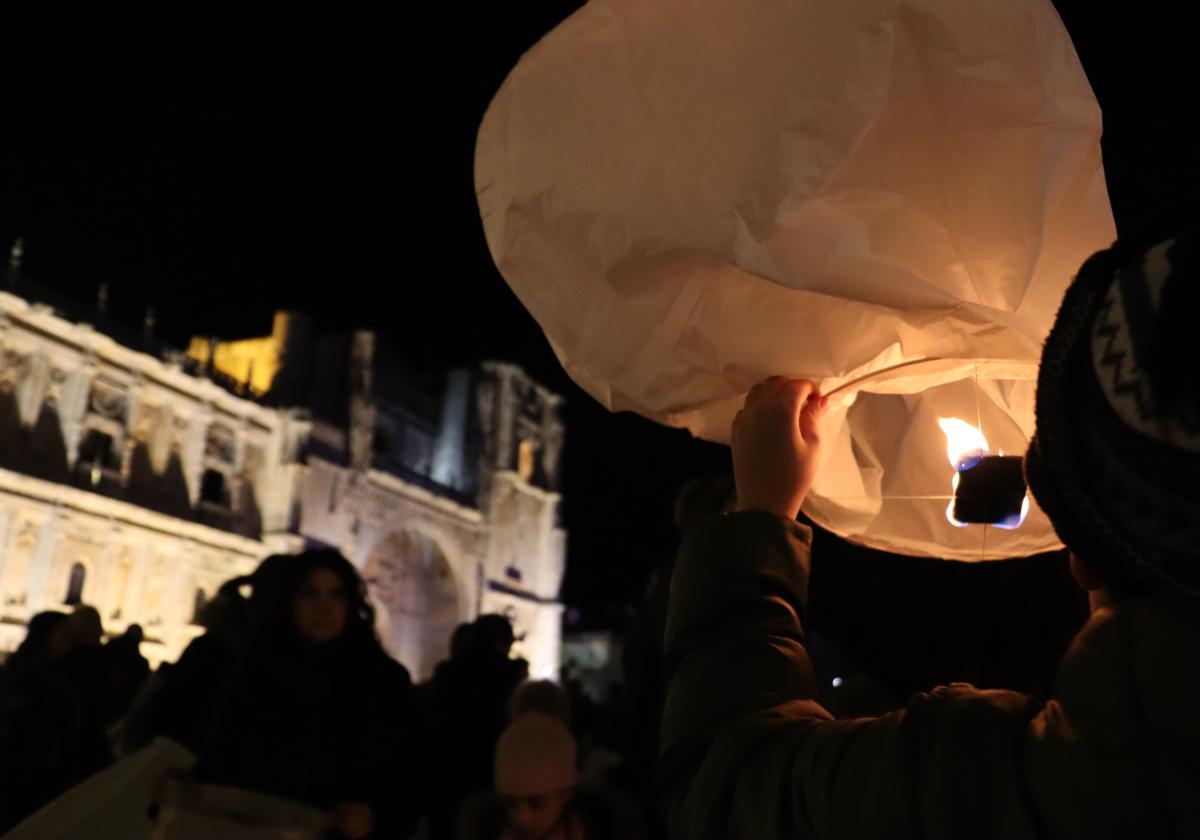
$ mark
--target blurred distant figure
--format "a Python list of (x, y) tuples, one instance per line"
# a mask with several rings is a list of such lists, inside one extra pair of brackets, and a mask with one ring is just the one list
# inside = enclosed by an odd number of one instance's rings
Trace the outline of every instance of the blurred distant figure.
[[(574, 739), (561, 720), (536, 711), (528, 711), (516, 717), (503, 733), (496, 746), (493, 765), (494, 793), (475, 797), (464, 807), (458, 826), (457, 840), (636, 840), (643, 835), (633, 807), (621, 808), (616, 799), (599, 790), (581, 786), (577, 768), (577, 747)], [(547, 694), (543, 689), (531, 694), (525, 694), (526, 699)]]
[(201, 749), (195, 775), (200, 781), (251, 790), (282, 797), (331, 812), (340, 836), (353, 839), (407, 837), (415, 822), (415, 781), (418, 770), (411, 682), (407, 670), (384, 652), (374, 630), (374, 613), (367, 600), (365, 585), (354, 567), (335, 550), (315, 550), (291, 558), (273, 606), (258, 614), (244, 656), (220, 697), (211, 732)]
[(561, 687), (555, 683), (547, 680), (526, 681), (515, 689), (509, 702), (509, 723), (526, 712), (539, 712), (557, 720), (569, 728), (571, 715), (570, 700)]
[(140, 651), (140, 645), (145, 636), (140, 625), (131, 624), (122, 635), (108, 641), (104, 648), (105, 654), (104, 688), (102, 701), (104, 705), (103, 718), (107, 728), (127, 713), (136, 696), (150, 674), (150, 665)]
[(509, 698), (528, 673), (528, 662), (510, 658), (514, 637), (512, 624), (504, 615), (486, 614), (477, 618), (470, 630), (456, 631), (458, 654), (437, 667), (431, 687), (430, 745), (427, 749), (430, 766), (431, 788), (429, 792), (431, 833), (434, 840), (447, 840), (454, 836), (455, 815), (461, 805), (471, 794), (491, 790), (493, 753), (496, 744), (507, 723)]
[[(285, 576), (294, 558), (289, 555), (274, 555), (265, 558), (251, 575), (232, 579), (224, 583), (202, 610), (199, 620), (207, 631), (191, 642), (175, 664), (163, 664), (138, 698), (123, 727), (119, 752), (126, 753), (147, 744), (156, 736), (165, 736), (197, 753), (209, 731), (217, 698), (230, 681), (256, 624), (268, 624), (278, 620)], [(249, 599), (240, 593), (243, 587), (250, 587)]]
[(102, 767), (108, 759), (107, 746), (96, 715), (81, 698), (79, 687), (90, 688), (93, 678), (100, 673), (92, 658), (100, 640), (98, 615), (90, 608), (81, 608), (71, 615), (50, 611), (39, 613), (30, 620), (26, 637), (9, 659), (0, 686), (0, 831), (5, 831), (79, 781)]
[[(662, 557), (660, 563), (651, 573), (643, 598), (642, 607), (636, 614), (627, 631), (622, 661), (625, 690), (623, 701), (629, 781), (649, 820), (656, 824), (659, 819), (653, 796), (652, 783), (653, 770), (658, 756), (660, 731), (665, 694), (662, 665), (662, 646), (666, 625), (668, 598), (675, 557), (671, 554)], [(707, 517), (732, 510), (736, 502), (736, 488), (731, 474), (700, 475), (686, 482), (676, 495), (673, 508), (673, 523), (678, 534), (683, 535), (697, 522)], [(661, 826), (655, 833), (660, 835), (666, 832)]]

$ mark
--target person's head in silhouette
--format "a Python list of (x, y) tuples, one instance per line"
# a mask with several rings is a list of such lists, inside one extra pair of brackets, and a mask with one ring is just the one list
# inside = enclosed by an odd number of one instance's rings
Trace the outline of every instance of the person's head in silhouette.
[(1200, 505), (1196, 489), (1200, 484), (1200, 379), (1194, 369), (1194, 315), (1200, 304), (1200, 239), (1193, 232), (1143, 249), (1141, 243), (1122, 242), (1088, 259), (1067, 292), (1043, 351), (1036, 394), (1036, 430), (1024, 463), (1030, 490), (1071, 552), (1071, 566), (1077, 580), (1090, 593), (1093, 609), (1124, 597), (1152, 592), (1167, 592), (1200, 597)]
[(289, 596), (291, 632), (295, 639), (306, 645), (324, 645), (340, 641), (378, 645), (374, 627), (374, 612), (368, 601), (365, 585), (354, 566), (335, 550), (316, 550), (302, 553), (293, 559), (289, 567), (285, 591)]
[(488, 652), (505, 658), (509, 656), (515, 638), (512, 623), (507, 617), (497, 614), (485, 614), (478, 617), (475, 622), (475, 629), (476, 639), (479, 647)]

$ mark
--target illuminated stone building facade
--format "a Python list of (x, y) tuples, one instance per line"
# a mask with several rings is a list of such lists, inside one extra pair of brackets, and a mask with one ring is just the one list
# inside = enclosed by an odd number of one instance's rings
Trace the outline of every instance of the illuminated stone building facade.
[(222, 582), (252, 569), (263, 556), (313, 545), (338, 547), (368, 580), (382, 640), (419, 680), (445, 655), (453, 627), (483, 612), (503, 612), (515, 621), (518, 654), (528, 658), (533, 674), (551, 675), (558, 667), (565, 535), (558, 525), (558, 471), (563, 435), (558, 399), (509, 363), (483, 363), (477, 370), (454, 370), (435, 388), (413, 389), (369, 333), (316, 335), (303, 317), (280, 314), (270, 336), (226, 343), (197, 338), (186, 353), (143, 353), (13, 294), (0, 292), (0, 649), (13, 650), (33, 613), (84, 602), (98, 607), (109, 635), (138, 622), (148, 636), (143, 650), (154, 660), (173, 659), (200, 631), (196, 615)]

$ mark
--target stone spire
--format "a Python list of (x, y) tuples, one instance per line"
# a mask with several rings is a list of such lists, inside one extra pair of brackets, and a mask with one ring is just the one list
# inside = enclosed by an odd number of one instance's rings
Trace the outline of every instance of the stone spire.
[(8, 277), (10, 280), (18, 275), (21, 270), (24, 253), (24, 239), (18, 236), (14, 241), (10, 250), (8, 268)]

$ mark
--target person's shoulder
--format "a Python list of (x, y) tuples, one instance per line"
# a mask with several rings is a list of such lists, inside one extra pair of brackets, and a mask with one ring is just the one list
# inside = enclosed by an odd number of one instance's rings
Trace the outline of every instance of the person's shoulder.
[(413, 685), (410, 673), (406, 667), (381, 648), (371, 651), (366, 655), (365, 662), (370, 679), (384, 689), (410, 691)]
[(505, 818), (503, 803), (495, 793), (484, 791), (472, 795), (463, 802), (457, 815), (457, 837), (461, 840), (495, 840), (503, 835)]
[(191, 641), (185, 648), (178, 660), (178, 664), (189, 663), (196, 661), (208, 661), (220, 659), (232, 658), (234, 654), (233, 648), (216, 634), (209, 632), (205, 632)]
[(602, 840), (606, 838), (620, 838), (624, 840), (637, 840), (645, 835), (645, 823), (637, 804), (624, 792), (604, 784), (582, 783), (576, 789), (576, 794), (572, 802), (573, 815), (581, 824), (584, 836), (591, 840)]

